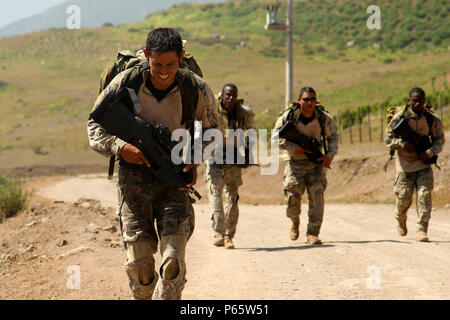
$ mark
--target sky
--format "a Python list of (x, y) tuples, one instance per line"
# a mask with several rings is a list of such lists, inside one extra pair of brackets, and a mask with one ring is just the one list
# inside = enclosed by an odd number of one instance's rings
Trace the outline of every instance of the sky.
[(0, 28), (6, 25), (26, 17), (32, 16), (61, 3), (67, 0), (7, 0), (0, 0)]

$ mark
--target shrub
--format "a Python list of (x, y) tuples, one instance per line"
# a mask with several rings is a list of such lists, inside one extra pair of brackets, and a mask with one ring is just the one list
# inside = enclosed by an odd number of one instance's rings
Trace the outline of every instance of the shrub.
[(44, 146), (40, 145), (33, 144), (31, 147), (33, 151), (34, 154), (42, 155), (46, 155), (47, 153), (43, 151), (43, 147)]
[(387, 58), (383, 58), (382, 61), (384, 64), (387, 64), (395, 62), (395, 59), (391, 57), (385, 57)]
[(13, 216), (21, 211), (25, 210), (27, 208), (31, 194), (30, 192), (23, 190), (22, 181), (10, 176), (0, 175), (0, 212), (3, 216), (7, 218)]
[(395, 36), (394, 42), (394, 46), (397, 48), (403, 48), (405, 47), (414, 40), (411, 35), (407, 30), (401, 29)]

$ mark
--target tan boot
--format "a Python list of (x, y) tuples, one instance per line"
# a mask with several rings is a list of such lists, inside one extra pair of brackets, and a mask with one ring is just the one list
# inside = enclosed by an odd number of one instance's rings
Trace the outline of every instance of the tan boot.
[(416, 241), (423, 242), (428, 242), (429, 240), (426, 233), (423, 231), (417, 231), (416, 234)]
[(312, 245), (318, 245), (322, 244), (322, 242), (317, 236), (313, 235), (307, 235), (307, 244)]
[(235, 247), (234, 243), (233, 243), (232, 239), (231, 239), (227, 237), (225, 237), (224, 240), (224, 247), (227, 249), (234, 249)]
[(290, 232), (290, 239), (293, 241), (297, 240), (299, 236), (299, 226), (300, 222), (299, 219), (292, 219), (292, 222)]
[(402, 235), (402, 237), (407, 235), (407, 231), (406, 220), (402, 219), (398, 219), (397, 222), (398, 222), (397, 229), (398, 232), (401, 237)]
[(216, 234), (214, 237), (214, 239), (213, 244), (218, 247), (220, 247), (224, 246), (224, 238), (222, 234)]

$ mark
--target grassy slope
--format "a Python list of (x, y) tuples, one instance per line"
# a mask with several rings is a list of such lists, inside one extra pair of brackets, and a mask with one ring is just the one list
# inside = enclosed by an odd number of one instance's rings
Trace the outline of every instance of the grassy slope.
[[(97, 94), (98, 78), (103, 68), (112, 61), (118, 48), (136, 48), (142, 45), (149, 29), (156, 26), (170, 26), (178, 28), (185, 39), (189, 40), (188, 50), (194, 54), (202, 67), (205, 77), (215, 92), (219, 91), (225, 82), (235, 82), (240, 87), (240, 93), (256, 110), (258, 127), (271, 127), (284, 102), (284, 35), (280, 32), (264, 30), (265, 16), (265, 1), (240, 1), (221, 4), (193, 5), (179, 5), (174, 8), (154, 14), (138, 24), (107, 28), (76, 30), (57, 29), (23, 36), (0, 40), (0, 80), (9, 84), (0, 88), (0, 109), (3, 119), (0, 123), (0, 168), (46, 164), (87, 163), (105, 163), (104, 159), (96, 155), (88, 147), (85, 125), (88, 114)], [(295, 89), (307, 84), (316, 88), (322, 101), (331, 112), (368, 104), (379, 104), (388, 97), (402, 98), (412, 86), (421, 86), (430, 93), (434, 77), (436, 89), (442, 90), (449, 77), (450, 56), (446, 38), (438, 45), (414, 41), (401, 50), (376, 49), (368, 44), (349, 48), (341, 45), (348, 39), (344, 32), (335, 37), (331, 28), (321, 31), (319, 22), (326, 18), (327, 6), (313, 7), (310, 1), (296, 1), (296, 21), (307, 21), (305, 15), (320, 17), (318, 24), (310, 23), (308, 33), (312, 41), (306, 42), (299, 38), (298, 32), (302, 31), (301, 22), (296, 31), (295, 58)], [(364, 145), (343, 146), (340, 157), (357, 157), (366, 151), (375, 149), (385, 153), (380, 143)], [(349, 34), (366, 33), (365, 21), (345, 19)], [(417, 44), (429, 46), (426, 51), (412, 52)], [(211, 38), (212, 33), (225, 34), (225, 39), (219, 40)], [(310, 8), (298, 13), (300, 3)], [(395, 40), (395, 33), (383, 28), (382, 33), (389, 33)], [(236, 48), (243, 40), (246, 44), (244, 48)], [(381, 1), (382, 6), (388, 6), (389, 1)], [(395, 30), (403, 23), (400, 19)], [(350, 5), (352, 1), (341, 2)]]

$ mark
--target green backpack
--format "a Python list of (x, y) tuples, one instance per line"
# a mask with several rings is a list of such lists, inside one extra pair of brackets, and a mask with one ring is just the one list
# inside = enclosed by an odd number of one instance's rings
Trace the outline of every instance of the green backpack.
[(397, 113), (403, 110), (403, 111), (407, 111), (406, 110), (405, 106), (391, 106), (386, 109), (386, 123), (389, 124), (392, 119), (396, 113)]
[[(179, 67), (176, 77), (176, 81), (181, 93), (182, 103), (182, 114), (181, 125), (185, 124), (193, 136), (194, 122), (194, 116), (198, 102), (199, 96), (198, 89), (198, 85), (192, 73), (196, 73), (198, 76), (203, 77), (202, 71), (195, 59), (190, 53), (186, 53)], [(124, 87), (131, 88), (137, 93), (142, 84), (142, 72), (149, 70), (149, 65), (142, 50), (137, 51), (123, 50), (119, 50), (116, 61), (111, 64), (104, 69), (100, 77), (99, 94), (103, 91), (114, 78), (115, 76), (124, 71), (133, 68), (133, 70), (124, 81)], [(109, 163), (108, 178), (111, 179), (113, 175), (115, 156), (111, 156)]]

